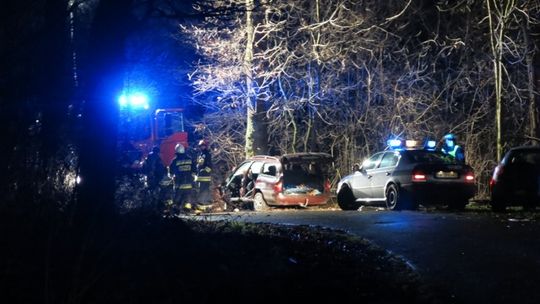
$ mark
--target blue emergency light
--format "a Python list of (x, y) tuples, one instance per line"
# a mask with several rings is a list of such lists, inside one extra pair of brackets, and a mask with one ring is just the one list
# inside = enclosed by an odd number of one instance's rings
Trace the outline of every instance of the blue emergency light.
[(399, 139), (390, 139), (387, 141), (387, 145), (392, 149), (397, 149), (402, 148), (402, 141)]
[(141, 93), (136, 93), (128, 95), (124, 94), (120, 96), (118, 100), (119, 104), (122, 108), (126, 108), (128, 107), (132, 109), (145, 109), (145, 110), (149, 109), (149, 103), (148, 98), (145, 94)]
[(435, 150), (436, 146), (436, 141), (434, 140), (427, 140), (425, 144), (425, 148), (429, 150)]
[[(394, 150), (411, 149), (422, 149), (422, 141), (414, 140), (389, 139), (388, 141), (387, 139), (387, 145), (390, 149)], [(427, 150), (432, 150), (433, 152), (436, 148), (436, 141), (432, 140), (427, 140), (423, 142), (423, 148)]]

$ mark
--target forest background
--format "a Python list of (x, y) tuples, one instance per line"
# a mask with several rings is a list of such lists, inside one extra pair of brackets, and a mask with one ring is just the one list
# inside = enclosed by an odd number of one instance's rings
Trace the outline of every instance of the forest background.
[[(1, 148), (4, 159), (0, 187), (6, 202), (26, 202), (35, 207), (45, 203), (64, 208), (79, 194), (82, 206), (91, 206), (84, 201), (103, 202), (99, 209), (105, 210), (117, 190), (117, 143), (118, 111), (114, 94), (130, 83), (142, 84), (162, 100), (188, 109), (188, 121), (195, 137), (206, 137), (211, 141), (216, 163), (222, 168), (231, 168), (248, 155), (300, 152), (327, 152), (336, 157), (334, 183), (349, 171), (353, 164), (384, 147), (389, 137), (440, 139), (446, 133), (454, 133), (465, 150), (467, 162), (476, 170), (479, 197), (488, 197), (488, 182), (493, 169), (503, 152), (511, 146), (539, 143), (540, 37), (540, 0), (396, 1), (313, 0), (171, 1), (42, 1), (2, 3), (0, 98), (0, 122), (4, 138)], [(84, 177), (83, 183), (77, 188), (77, 176)]]

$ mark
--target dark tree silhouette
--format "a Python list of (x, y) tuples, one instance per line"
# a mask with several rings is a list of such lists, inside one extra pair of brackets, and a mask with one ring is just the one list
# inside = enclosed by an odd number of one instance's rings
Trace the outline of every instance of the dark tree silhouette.
[(84, 88), (87, 98), (84, 102), (83, 123), (83, 128), (80, 140), (80, 173), (82, 180), (79, 191), (79, 201), (76, 211), (78, 216), (77, 220), (95, 219), (108, 214), (113, 214), (113, 196), (114, 198), (117, 119), (118, 115), (116, 103), (116, 97), (122, 91), (125, 66), (125, 49), (124, 44), (129, 33), (134, 29), (136, 22), (132, 15), (131, 8), (132, 0), (121, 0), (117, 1), (102, 1), (97, 8), (91, 30), (89, 47), (90, 53), (86, 64), (87, 78)]

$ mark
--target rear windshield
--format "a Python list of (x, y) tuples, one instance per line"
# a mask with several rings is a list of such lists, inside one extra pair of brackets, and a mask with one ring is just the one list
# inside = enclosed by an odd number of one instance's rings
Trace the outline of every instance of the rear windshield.
[(406, 151), (406, 154), (409, 160), (414, 163), (426, 163), (447, 164), (453, 164), (457, 163), (454, 158), (439, 151), (415, 150), (413, 151)]
[(297, 176), (306, 176), (324, 178), (327, 174), (329, 170), (329, 164), (310, 162), (312, 163), (297, 162), (289, 163), (283, 166), (283, 171), (285, 175), (291, 174)]
[(508, 160), (509, 164), (523, 164), (536, 165), (540, 165), (540, 151), (536, 150), (531, 150), (527, 151), (514, 151), (510, 156)]

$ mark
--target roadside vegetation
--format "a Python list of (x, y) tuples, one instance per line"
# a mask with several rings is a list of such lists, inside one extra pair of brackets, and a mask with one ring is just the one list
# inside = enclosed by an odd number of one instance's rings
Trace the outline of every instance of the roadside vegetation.
[(3, 231), (10, 231), (2, 237), (3, 249), (0, 254), (0, 282), (3, 291), (1, 297), (7, 303), (21, 302), (86, 303), (120, 302), (141, 303), (215, 303), (220, 301), (253, 302), (261, 299), (286, 302), (315, 300), (377, 303), (432, 302), (435, 298), (428, 294), (419, 278), (404, 261), (367, 242), (344, 233), (315, 227), (285, 227), (267, 224), (243, 224), (224, 222), (186, 221), (175, 218), (160, 218), (141, 213), (132, 213), (105, 223), (97, 223), (91, 230), (53, 217), (33, 217), (20, 222), (20, 218), (3, 216), (0, 225)]

